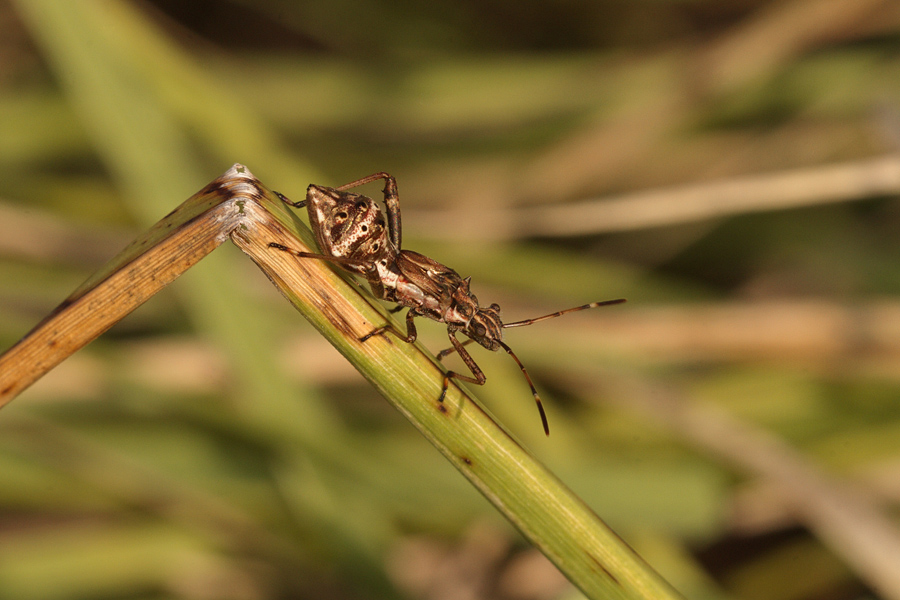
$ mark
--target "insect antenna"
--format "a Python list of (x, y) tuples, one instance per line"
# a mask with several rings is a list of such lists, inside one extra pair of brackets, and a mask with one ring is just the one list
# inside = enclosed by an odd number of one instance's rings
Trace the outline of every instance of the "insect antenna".
[[(612, 300), (595, 302), (557, 312), (539, 317), (524, 320), (510, 323), (504, 323), (501, 327), (506, 328), (526, 326), (545, 320), (561, 316), (565, 314), (602, 306), (614, 305), (626, 302), (625, 298)], [(515, 360), (523, 374), (531, 390), (540, 414), (545, 434), (549, 436), (549, 427), (543, 405), (535, 386), (529, 374), (523, 364), (508, 345), (501, 340), (497, 340), (498, 344)]]
[(549, 436), (549, 427), (547, 418), (544, 410), (543, 405), (535, 386), (531, 378), (524, 365), (509, 346), (500, 340), (497, 340), (498, 344), (515, 360), (524, 376), (531, 390), (539, 411), (545, 435)]
[(625, 298), (611, 300), (594, 302), (580, 306), (560, 311), (539, 317), (524, 320), (510, 323), (503, 323), (502, 328), (508, 328), (525, 326), (549, 319), (561, 316), (565, 314), (602, 306), (620, 304), (626, 302)]

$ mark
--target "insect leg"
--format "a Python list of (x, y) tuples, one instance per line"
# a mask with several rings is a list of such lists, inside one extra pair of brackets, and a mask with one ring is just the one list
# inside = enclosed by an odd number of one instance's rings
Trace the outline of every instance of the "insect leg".
[(345, 257), (337, 257), (314, 253), (296, 250), (278, 243), (273, 242), (268, 244), (269, 247), (275, 249), (286, 252), (300, 258), (310, 258), (334, 262), (347, 265), (360, 265), (365, 266), (366, 263), (358, 260)]
[(305, 199), (300, 201), (294, 202), (289, 199), (284, 195), (276, 191), (272, 191), (281, 201), (290, 206), (297, 208), (302, 208), (306, 206), (307, 202)]
[(378, 179), (393, 180), (394, 178), (386, 172), (378, 172), (335, 188), (333, 188), (341, 191), (366, 184), (378, 180)]
[[(457, 351), (455, 347), (451, 346), (450, 348), (446, 348), (438, 353), (435, 356), (438, 361), (442, 361), (444, 357), (445, 357)], [(471, 344), (474, 340), (470, 338), (461, 343), (464, 346)]]
[(360, 186), (381, 179), (385, 179), (385, 186), (383, 190), (384, 200), (388, 215), (388, 225), (391, 240), (398, 249), (401, 248), (401, 222), (399, 200), (396, 181), (394, 177), (385, 172), (379, 172), (335, 188), (338, 190), (345, 190), (350, 188)]
[[(473, 374), (474, 378), (450, 371), (445, 375), (443, 391), (438, 401), (443, 401), (449, 386), (449, 379), (454, 378), (481, 385), (485, 384), (486, 378), (469, 353), (463, 347), (472, 340), (461, 342), (451, 332), (449, 337), (454, 346), (439, 353), (438, 358), (448, 355), (454, 351), (458, 352), (463, 361)], [(539, 412), (545, 434), (549, 436), (549, 426), (542, 402), (531, 378), (524, 365), (510, 347), (498, 339), (498, 344), (514, 359), (524, 376), (531, 390)]]
[[(474, 360), (464, 347), (474, 341), (472, 338), (460, 343), (451, 332), (450, 337), (453, 346), (438, 353), (435, 357), (440, 361), (453, 352), (458, 352), (462, 359), (475, 376), (475, 379), (451, 371), (445, 376), (444, 385), (440, 399), (442, 402), (448, 388), (450, 378), (460, 379), (481, 385), (485, 382), (486, 378), (480, 370)], [(524, 376), (531, 390), (540, 414), (545, 434), (549, 436), (549, 426), (542, 402), (531, 378), (523, 364), (510, 347), (500, 340), (497, 340), (498, 344), (514, 359)]]
[(374, 330), (359, 339), (360, 342), (364, 342), (377, 335), (381, 335), (388, 332), (392, 333), (407, 343), (412, 343), (416, 341), (417, 337), (417, 330), (413, 319), (418, 316), (422, 316), (415, 309), (411, 308), (406, 315), (406, 322), (407, 332), (405, 336), (390, 324), (385, 325)]
[(383, 190), (385, 204), (388, 216), (388, 221), (391, 239), (397, 249), (402, 248), (401, 241), (402, 237), (399, 199), (396, 181), (393, 177), (388, 175), (385, 179), (385, 186)]
[(486, 381), (486, 377), (472, 357), (464, 347), (464, 344), (457, 339), (453, 331), (448, 329), (448, 336), (453, 346), (453, 350), (457, 352), (474, 377), (467, 376), (453, 371), (448, 371), (444, 377), (442, 391), (438, 401), (443, 402), (449, 387), (450, 379), (457, 379), (479, 385), (483, 385)]

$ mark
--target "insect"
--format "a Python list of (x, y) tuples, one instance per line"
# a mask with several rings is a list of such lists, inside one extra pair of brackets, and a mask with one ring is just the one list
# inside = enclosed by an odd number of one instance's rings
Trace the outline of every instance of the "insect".
[[(539, 394), (525, 366), (503, 339), (503, 329), (525, 326), (573, 312), (626, 302), (622, 299), (594, 302), (539, 317), (508, 323), (501, 322), (499, 304), (482, 307), (470, 289), (470, 278), (463, 278), (454, 270), (417, 252), (401, 249), (401, 220), (396, 180), (387, 173), (379, 172), (336, 188), (309, 185), (305, 201), (293, 202), (278, 194), (284, 202), (296, 208), (307, 208), (309, 219), (322, 254), (300, 251), (272, 242), (269, 247), (300, 257), (330, 261), (366, 279), (376, 297), (399, 304), (391, 313), (407, 308), (405, 335), (389, 324), (378, 328), (360, 338), (361, 342), (389, 332), (410, 344), (417, 339), (415, 317), (423, 317), (446, 324), (451, 347), (437, 353), (438, 360), (457, 352), (472, 375), (446, 371), (438, 402), (444, 402), (451, 378), (483, 386), (487, 378), (464, 346), (474, 342), (492, 351), (504, 350), (518, 365), (531, 390), (539, 412), (545, 434), (549, 435), (549, 425)], [(373, 199), (346, 190), (380, 179), (386, 180), (383, 195), (387, 216)], [(456, 337), (457, 332), (470, 338), (462, 342)]]

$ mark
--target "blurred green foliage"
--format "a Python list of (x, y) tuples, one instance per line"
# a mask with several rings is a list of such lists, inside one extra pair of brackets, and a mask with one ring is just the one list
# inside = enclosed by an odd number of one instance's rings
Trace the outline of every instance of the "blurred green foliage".
[[(781, 440), (812, 469), (864, 484), (873, 505), (895, 508), (900, 500), (900, 244), (899, 189), (862, 179), (850, 200), (644, 229), (549, 237), (515, 235), (516, 209), (586, 200), (895, 155), (900, 138), (900, 9), (888, 0), (555, 2), (155, 2), (20, 0), (0, 3), (0, 166), (0, 341), (8, 348), (122, 245), (239, 160), (267, 185), (298, 199), (310, 182), (334, 186), (382, 169), (398, 177), (407, 245), (473, 276), (473, 289), (484, 303), (499, 302), (512, 320), (598, 299), (627, 296), (631, 304), (510, 332), (508, 340), (535, 376), (548, 409), (553, 435), (544, 440), (524, 382), (508, 357), (475, 351), (489, 382), (476, 392), (512, 431), (689, 598), (803, 599), (872, 597), (865, 572), (790, 505), (770, 478), (685, 431), (630, 407), (627, 382), (639, 381), (698, 407), (711, 406)], [(239, 252), (224, 247), (0, 412), (0, 597), (17, 599), (284, 598), (576, 598), (550, 567), (538, 561), (482, 498), (307, 327)], [(422, 325), (424, 339), (436, 351), (447, 343), (440, 326)], [(482, 218), (487, 209), (509, 217), (496, 223)]]

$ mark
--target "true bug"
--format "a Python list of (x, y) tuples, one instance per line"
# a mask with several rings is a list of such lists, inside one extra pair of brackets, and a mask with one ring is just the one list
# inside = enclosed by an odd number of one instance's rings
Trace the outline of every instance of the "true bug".
[[(452, 378), (483, 386), (487, 378), (464, 347), (473, 341), (492, 351), (504, 350), (513, 358), (522, 372), (531, 390), (539, 411), (545, 434), (549, 435), (548, 421), (538, 392), (524, 365), (502, 338), (502, 329), (524, 326), (572, 312), (602, 306), (623, 303), (624, 299), (594, 302), (536, 318), (503, 324), (497, 303), (483, 308), (470, 290), (470, 278), (463, 279), (456, 271), (417, 252), (401, 249), (401, 222), (396, 180), (387, 173), (380, 172), (336, 188), (309, 185), (305, 201), (293, 202), (279, 195), (284, 202), (298, 208), (306, 207), (312, 227), (322, 254), (298, 251), (276, 243), (268, 246), (304, 258), (313, 258), (335, 262), (350, 272), (361, 275), (368, 281), (375, 296), (398, 304), (392, 313), (407, 307), (405, 336), (389, 324), (376, 329), (359, 339), (362, 343), (374, 336), (391, 332), (410, 344), (418, 338), (414, 318), (424, 317), (446, 324), (451, 347), (437, 354), (438, 360), (456, 351), (472, 374), (466, 375), (451, 370), (445, 373), (439, 402), (443, 402)], [(384, 197), (387, 219), (374, 199), (345, 190), (378, 180), (385, 179)], [(455, 333), (462, 333), (470, 339), (460, 343)]]

